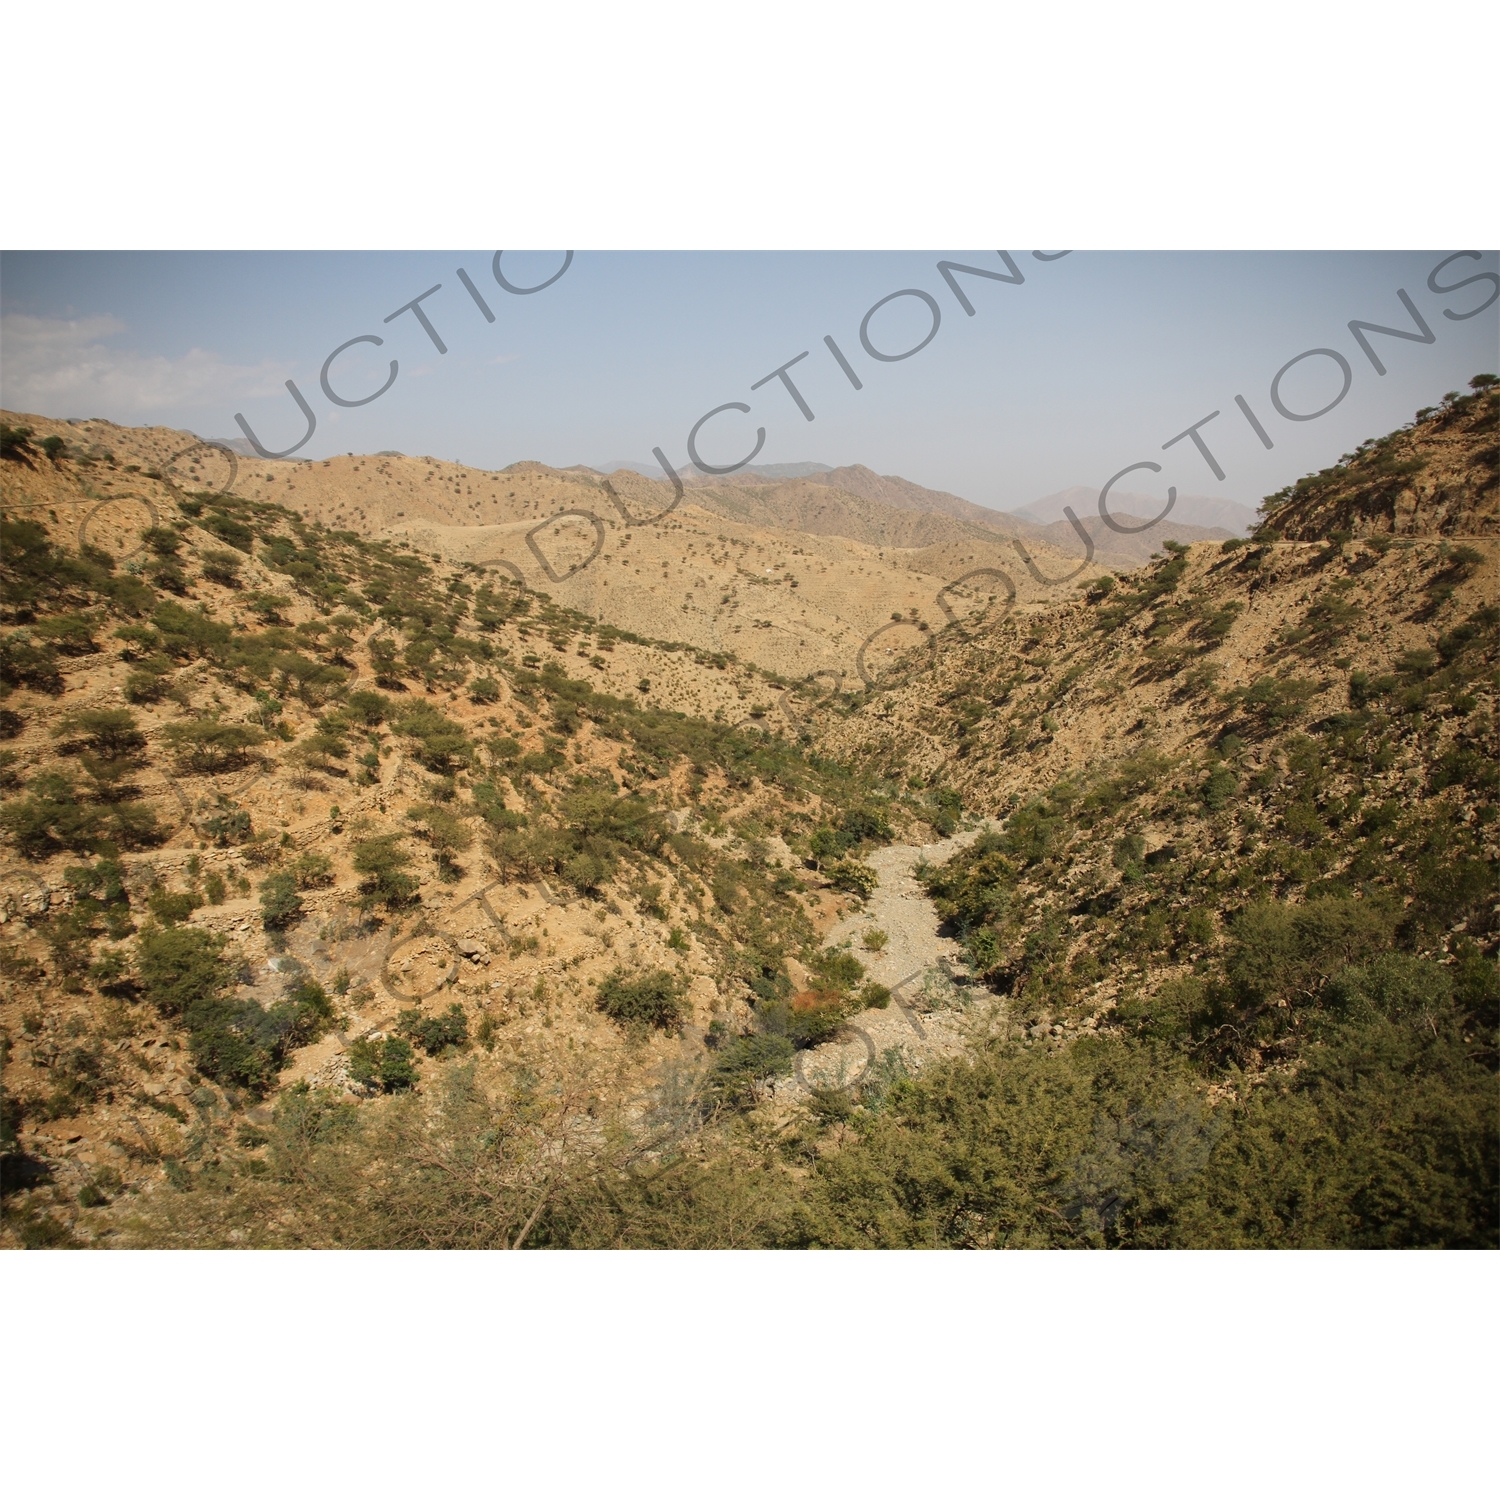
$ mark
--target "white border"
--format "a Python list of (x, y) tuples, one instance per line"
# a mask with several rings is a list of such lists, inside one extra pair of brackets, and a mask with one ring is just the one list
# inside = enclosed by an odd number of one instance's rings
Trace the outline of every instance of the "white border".
[(59, 1494), (372, 1495), (442, 1495), (461, 1483), (485, 1493), (667, 1496), (999, 1494), (1288, 1497), (1459, 1495), (1492, 1478), (1494, 1259), (1481, 1253), (765, 1254), (68, 1253), (6, 1256), (7, 1353), (2, 1381), (10, 1420), (9, 1468)]
[(588, 248), (860, 248), (1050, 242), (1084, 248), (1396, 248), (1419, 244), (1496, 244), (1500, 220), (1489, 171), (1496, 9), (1470, 2), (1426, 14), (1372, 0), (1282, 0), (1213, 9), (1181, 0), (1018, 7), (959, 0), (929, 10), (769, 0), (751, 9), (651, 0), (631, 6), (376, 8), (287, 0), (218, 9), (166, 0), (131, 5), (82, 0), (66, 14), (36, 6), (7, 18), (7, 86), (0, 100), (9, 174), (0, 241), (9, 248), (409, 248), (471, 244)]

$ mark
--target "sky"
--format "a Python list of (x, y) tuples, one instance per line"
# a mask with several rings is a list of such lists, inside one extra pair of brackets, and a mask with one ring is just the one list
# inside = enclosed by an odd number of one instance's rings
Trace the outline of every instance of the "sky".
[[(8, 410), (182, 428), (210, 438), (239, 437), (238, 412), (268, 450), (286, 450), (308, 430), (284, 383), (294, 381), (317, 421), (298, 458), (393, 449), (493, 469), (527, 458), (557, 466), (666, 456), (676, 468), (689, 466), (688, 434), (708, 412), (738, 401), (703, 424), (696, 445), (703, 465), (738, 463), (766, 433), (754, 462), (857, 463), (1004, 510), (1078, 484), (1097, 488), (1130, 464), (1159, 463), (1120, 482), (1133, 493), (1213, 494), (1249, 504), (1405, 421), (1479, 372), (1500, 368), (1500, 267), (1495, 253), (1459, 249), (1413, 252), (881, 251), (827, 252), (507, 252), (498, 271), (516, 292), (497, 281), (494, 252), (22, 252), (0, 255), (0, 398)], [(1416, 332), (1403, 292), (1431, 332), (1430, 342), (1367, 334), (1383, 376), (1349, 327), (1351, 319)], [(366, 405), (338, 406), (319, 378), (336, 348), (364, 335), (330, 365), (333, 394), (356, 401), (395, 381)], [(947, 260), (1019, 281), (950, 272), (972, 315), (941, 271)], [(445, 352), (405, 305), (436, 287), (420, 304)], [(1224, 478), (1184, 432), (1214, 412), (1199, 434)], [(1267, 449), (1235, 402), (1241, 395), (1274, 446)], [(787, 373), (813, 420), (773, 371), (806, 353)], [(831, 337), (861, 384), (857, 390), (825, 343)]]

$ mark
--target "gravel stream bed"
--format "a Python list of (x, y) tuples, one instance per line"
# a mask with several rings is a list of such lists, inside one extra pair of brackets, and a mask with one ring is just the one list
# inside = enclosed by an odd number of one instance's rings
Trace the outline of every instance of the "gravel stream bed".
[[(825, 946), (837, 946), (847, 941), (871, 978), (892, 990), (891, 1006), (861, 1012), (844, 1036), (799, 1054), (796, 1076), (777, 1085), (777, 1096), (795, 1098), (810, 1088), (859, 1084), (868, 1068), (894, 1050), (911, 1071), (929, 1059), (957, 1052), (964, 1043), (970, 1023), (966, 967), (960, 943), (940, 933), (941, 920), (913, 873), (920, 862), (938, 866), (971, 843), (988, 827), (986, 823), (930, 845), (892, 845), (871, 854), (867, 861), (880, 877), (880, 885), (862, 909), (842, 919), (827, 935)], [(873, 928), (887, 933), (887, 943), (877, 954), (864, 947), (864, 934)]]

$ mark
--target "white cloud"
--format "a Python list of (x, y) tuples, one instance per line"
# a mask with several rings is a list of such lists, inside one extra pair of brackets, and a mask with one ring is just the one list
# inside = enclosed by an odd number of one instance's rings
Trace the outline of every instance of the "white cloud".
[(182, 411), (211, 406), (225, 408), (247, 397), (284, 394), (284, 382), (292, 369), (264, 361), (255, 366), (233, 365), (214, 353), (196, 348), (175, 359), (111, 347), (103, 342), (127, 331), (125, 323), (110, 315), (68, 320), (9, 313), (0, 319), (0, 404), (11, 410), (58, 417), (93, 416), (180, 422)]

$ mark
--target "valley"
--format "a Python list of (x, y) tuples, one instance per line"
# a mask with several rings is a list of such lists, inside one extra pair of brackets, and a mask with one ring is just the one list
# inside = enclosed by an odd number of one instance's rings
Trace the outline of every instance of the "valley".
[(713, 483), (519, 463), (495, 474), (391, 453), (300, 463), (245, 459), (176, 431), (5, 414), (0, 738), (0, 1025), (5, 1047), (5, 1238), (17, 1246), (840, 1246), (1493, 1245), (1496, 1237), (1496, 700), (1500, 647), (1495, 382), (1481, 376), (1412, 423), (1265, 501), (1255, 533), (1181, 526), (1123, 539), (1083, 514), (1092, 560), (1068, 523), (1017, 520), (861, 467)]

